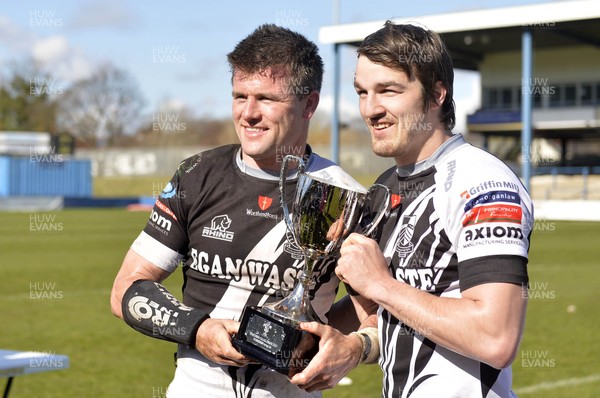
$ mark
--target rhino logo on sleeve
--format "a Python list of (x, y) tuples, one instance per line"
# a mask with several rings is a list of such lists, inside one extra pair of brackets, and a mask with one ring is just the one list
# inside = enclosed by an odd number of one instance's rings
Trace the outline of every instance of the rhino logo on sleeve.
[(228, 231), (231, 225), (232, 221), (230, 217), (226, 214), (215, 216), (211, 221), (210, 228), (209, 226), (205, 226), (202, 233), (203, 237), (231, 242), (234, 236), (234, 232)]

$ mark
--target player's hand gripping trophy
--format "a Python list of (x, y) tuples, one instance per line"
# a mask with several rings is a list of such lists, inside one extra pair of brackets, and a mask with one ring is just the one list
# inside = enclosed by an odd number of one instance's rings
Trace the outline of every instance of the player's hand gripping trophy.
[[(337, 256), (344, 239), (352, 232), (360, 232), (366, 235), (370, 235), (384, 215), (389, 211), (390, 193), (388, 188), (375, 183), (368, 191), (348, 175), (340, 171), (337, 175), (304, 173), (305, 163), (298, 157), (289, 154), (283, 161), (280, 178), (280, 199), (286, 226), (304, 255), (305, 262), (298, 283), (290, 294), (282, 300), (266, 305), (259, 309), (252, 307), (246, 307), (242, 316), (239, 332), (234, 336), (233, 343), (243, 354), (260, 362), (282, 373), (290, 376), (304, 369), (318, 350), (318, 337), (299, 329), (299, 323), (315, 321), (323, 323), (312, 307), (309, 295), (314, 283), (313, 279), (314, 267), (326, 258)], [(291, 215), (286, 202), (285, 185), (288, 172), (288, 164), (293, 161), (298, 164), (298, 180)], [(383, 190), (384, 197), (379, 208), (368, 225), (359, 228), (366, 207), (370, 205), (372, 194), (377, 190)]]

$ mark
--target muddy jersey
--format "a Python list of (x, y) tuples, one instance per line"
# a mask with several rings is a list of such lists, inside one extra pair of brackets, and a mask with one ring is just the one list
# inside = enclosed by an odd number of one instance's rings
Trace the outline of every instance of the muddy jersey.
[[(529, 194), (514, 173), (502, 162), (488, 153), (465, 142), (461, 135), (456, 135), (444, 143), (432, 157), (409, 168), (391, 168), (377, 180), (391, 188), (393, 211), (380, 232), (380, 245), (395, 278), (433, 295), (445, 297), (461, 297), (461, 292), (479, 284), (501, 282), (527, 286), (528, 278), (526, 268), (533, 211)], [(511, 367), (499, 370), (475, 360), (465, 357), (436, 344), (401, 322), (381, 306), (378, 313), (381, 345), (380, 365), (384, 371), (383, 396), (409, 398), (440, 397), (511, 397)]]
[[(242, 161), (239, 145), (231, 145), (200, 153), (185, 160), (157, 199), (145, 229), (132, 245), (132, 249), (160, 268), (172, 272), (181, 266), (184, 275), (183, 296), (184, 304), (204, 311), (214, 318), (239, 320), (245, 306), (259, 306), (281, 299), (295, 286), (303, 265), (302, 253), (294, 243), (283, 221), (278, 189), (279, 175), (271, 175), (259, 170), (250, 168)], [(205, 396), (223, 397), (314, 396), (290, 384), (286, 377), (259, 365), (240, 367), (218, 366), (208, 361), (196, 350), (180, 345), (178, 351), (178, 367), (174, 381), (169, 388), (168, 397), (188, 396), (195, 388)], [(311, 292), (312, 306), (324, 321), (334, 300), (339, 281), (333, 272), (334, 262), (328, 261), (315, 269), (316, 284)], [(312, 153), (306, 165), (306, 173), (318, 175), (340, 167)], [(297, 180), (294, 175), (287, 180), (287, 202), (290, 207)]]

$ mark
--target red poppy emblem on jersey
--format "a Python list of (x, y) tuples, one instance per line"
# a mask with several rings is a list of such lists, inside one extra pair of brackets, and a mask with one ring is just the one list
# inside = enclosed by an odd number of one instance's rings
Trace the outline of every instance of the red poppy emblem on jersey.
[(401, 200), (401, 196), (397, 194), (391, 194), (390, 200), (391, 204), (391, 209), (394, 209), (400, 204)]
[(265, 210), (269, 208), (271, 206), (273, 199), (265, 196), (259, 196), (258, 199), (258, 205), (260, 209), (264, 211)]

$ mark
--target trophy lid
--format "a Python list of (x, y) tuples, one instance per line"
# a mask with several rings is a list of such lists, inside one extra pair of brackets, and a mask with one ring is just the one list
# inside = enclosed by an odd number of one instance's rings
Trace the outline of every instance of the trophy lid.
[(307, 171), (306, 175), (312, 179), (344, 189), (349, 190), (363, 194), (365, 194), (369, 191), (340, 167), (338, 165), (325, 168), (314, 171)]

